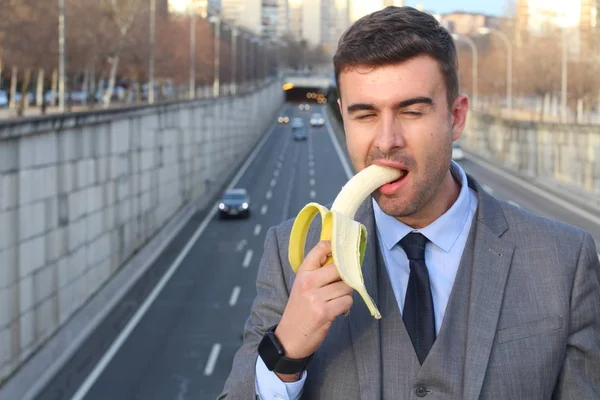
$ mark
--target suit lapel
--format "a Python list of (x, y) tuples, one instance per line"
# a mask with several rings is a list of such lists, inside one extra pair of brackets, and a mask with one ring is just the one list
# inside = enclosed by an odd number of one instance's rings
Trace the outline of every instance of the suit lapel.
[(478, 399), (487, 368), (494, 339), (504, 294), (505, 287), (515, 246), (500, 236), (509, 228), (498, 201), (485, 193), (475, 180), (469, 176), (469, 186), (478, 192), (478, 210), (474, 221), (475, 227), (475, 237), (473, 261), (471, 290), (469, 300), (469, 311), (466, 344), (466, 354), (464, 376), (464, 399)]
[[(354, 304), (348, 316), (352, 342), (360, 389), (360, 398), (364, 400), (374, 400), (380, 398), (381, 388), (381, 375), (379, 322), (369, 312), (360, 295), (354, 290), (353, 297)], [(373, 300), (378, 307), (378, 292), (376, 267), (377, 237), (372, 207), (370, 196), (357, 211), (356, 220), (364, 224), (368, 234), (366, 251), (362, 267), (362, 271), (366, 289)]]

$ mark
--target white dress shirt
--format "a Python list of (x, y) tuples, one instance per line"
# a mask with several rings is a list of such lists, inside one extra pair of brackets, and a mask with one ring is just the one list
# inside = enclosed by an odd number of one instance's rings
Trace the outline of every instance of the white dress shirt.
[[(452, 161), (451, 172), (456, 181), (461, 182), (461, 191), (455, 203), (440, 217), (424, 228), (416, 230), (408, 226), (383, 212), (374, 199), (373, 206), (380, 251), (382, 255), (400, 312), (402, 313), (410, 271), (408, 258), (398, 242), (410, 232), (420, 232), (429, 239), (425, 251), (425, 259), (429, 275), (435, 313), (436, 333), (439, 333), (462, 255), (477, 207), (478, 200), (475, 192), (469, 188), (465, 172), (456, 162)], [(286, 400), (299, 399), (308, 372), (303, 372), (300, 380), (290, 383), (282, 382), (275, 373), (269, 371), (259, 356), (256, 365), (256, 392), (262, 400)]]

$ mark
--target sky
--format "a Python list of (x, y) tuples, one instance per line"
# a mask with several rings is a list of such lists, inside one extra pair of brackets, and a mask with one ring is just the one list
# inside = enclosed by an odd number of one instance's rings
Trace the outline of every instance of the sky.
[[(454, 11), (458, 11), (477, 12), (497, 16), (501, 16), (505, 14), (512, 0), (405, 0), (405, 5), (416, 7), (421, 4), (425, 10), (437, 13), (446, 13)], [(381, 0), (352, 0), (356, 13), (365, 14), (376, 10), (381, 7)]]
[(510, 3), (506, 0), (440, 0), (406, 0), (404, 5), (416, 7), (418, 4), (422, 4), (426, 10), (438, 13), (446, 13), (456, 11), (462, 11), (483, 13), (489, 15), (500, 16), (505, 13)]

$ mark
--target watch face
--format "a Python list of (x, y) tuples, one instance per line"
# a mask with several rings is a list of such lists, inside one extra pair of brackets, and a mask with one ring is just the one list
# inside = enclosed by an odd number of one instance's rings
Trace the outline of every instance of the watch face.
[(268, 369), (272, 371), (280, 359), (280, 358), (284, 356), (284, 352), (283, 348), (278, 341), (273, 332), (267, 332), (261, 341), (258, 348), (258, 352), (260, 356), (263, 360)]

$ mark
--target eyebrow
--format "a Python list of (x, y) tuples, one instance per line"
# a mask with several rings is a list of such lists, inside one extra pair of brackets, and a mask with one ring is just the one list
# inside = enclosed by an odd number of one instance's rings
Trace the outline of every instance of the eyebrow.
[[(414, 104), (420, 104), (433, 105), (433, 99), (429, 97), (421, 96), (417, 96), (419, 97), (410, 98), (402, 101), (396, 104), (393, 108), (396, 109), (404, 108), (410, 106)], [(374, 105), (365, 103), (355, 103), (357, 104), (352, 104), (347, 107), (347, 112), (350, 114), (357, 111), (374, 111), (378, 109)]]

